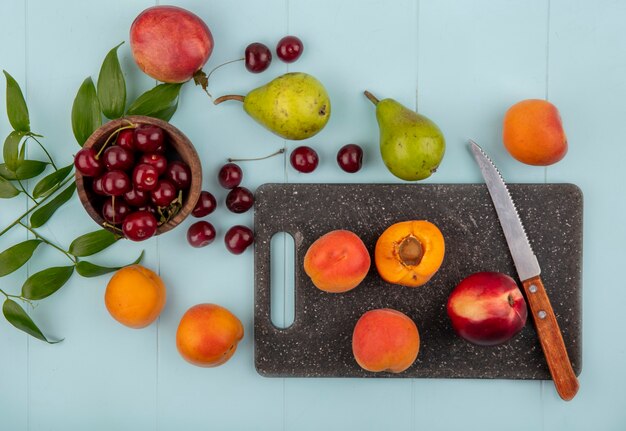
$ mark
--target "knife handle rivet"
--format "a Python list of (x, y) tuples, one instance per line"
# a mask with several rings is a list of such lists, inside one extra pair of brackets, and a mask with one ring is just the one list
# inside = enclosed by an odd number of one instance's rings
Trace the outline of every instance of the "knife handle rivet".
[(536, 293), (537, 291), (537, 286), (533, 284), (531, 284), (529, 288), (529, 291), (532, 293)]
[(547, 314), (544, 310), (540, 310), (537, 314), (540, 319), (544, 319), (547, 315)]

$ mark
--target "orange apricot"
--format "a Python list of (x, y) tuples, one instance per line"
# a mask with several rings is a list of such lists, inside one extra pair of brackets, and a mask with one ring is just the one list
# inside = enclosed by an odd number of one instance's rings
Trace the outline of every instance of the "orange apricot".
[(332, 293), (339, 293), (348, 291), (358, 286), (368, 273), (371, 262), (369, 253), (362, 240), (353, 232), (345, 230), (335, 230), (324, 235), (311, 244), (304, 257), (304, 271), (311, 279), (314, 285), (321, 290)]
[(387, 228), (378, 239), (375, 249), (375, 263), (380, 276), (387, 282), (410, 287), (420, 286), (428, 282), (441, 266), (445, 252), (445, 242), (442, 233), (433, 223), (423, 220), (414, 220), (395, 223)]
[(537, 99), (528, 99), (517, 103), (509, 108), (504, 117), (503, 126), (503, 143), (508, 152), (516, 159), (521, 162), (529, 165), (544, 166), (550, 165), (559, 161), (566, 155), (568, 148), (567, 140), (559, 112), (553, 104), (545, 100)]
[(166, 288), (160, 277), (152, 271), (140, 265), (132, 265), (119, 269), (112, 277), (107, 285), (105, 293), (105, 306), (114, 319), (126, 326), (137, 329), (148, 326), (158, 317), (166, 302)]
[(385, 371), (396, 373), (403, 372), (412, 365), (418, 356), (420, 344), (420, 337), (416, 324), (402, 312), (391, 309), (376, 309), (367, 312), (361, 316), (354, 328), (352, 340), (353, 355), (360, 367), (368, 371), (376, 372)]

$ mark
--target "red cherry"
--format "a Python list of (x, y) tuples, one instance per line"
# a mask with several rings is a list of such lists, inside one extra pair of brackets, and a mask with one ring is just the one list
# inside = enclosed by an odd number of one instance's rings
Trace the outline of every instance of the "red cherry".
[(112, 197), (105, 200), (102, 209), (102, 215), (105, 220), (109, 223), (115, 225), (121, 224), (123, 222), (127, 215), (131, 213), (131, 209), (129, 205), (122, 199), (117, 197), (114, 202)]
[(278, 57), (284, 62), (289, 63), (296, 61), (301, 55), (303, 51), (303, 46), (302, 41), (298, 38), (294, 36), (286, 36), (279, 41), (277, 45), (276, 52)]
[(148, 201), (149, 196), (146, 192), (139, 190), (135, 187), (134, 187), (123, 195), (126, 202), (130, 205), (136, 207), (140, 207), (146, 204)]
[(82, 175), (90, 177), (94, 177), (99, 175), (103, 170), (103, 166), (100, 160), (97, 159), (97, 155), (96, 151), (92, 148), (83, 148), (76, 153), (74, 161), (74, 164), (76, 168)]
[(92, 189), (96, 194), (101, 195), (106, 195), (103, 188), (102, 183), (102, 177), (98, 177), (93, 180), (92, 185)]
[(139, 159), (138, 163), (143, 163), (151, 165), (155, 167), (159, 175), (163, 174), (167, 167), (167, 159), (163, 153), (157, 152), (152, 153), (148, 153), (142, 154)]
[(216, 232), (214, 227), (211, 223), (204, 221), (198, 221), (190, 226), (187, 232), (187, 239), (190, 245), (197, 248), (203, 247), (213, 242), (216, 236)]
[(251, 245), (254, 241), (254, 235), (251, 229), (245, 226), (237, 225), (232, 227), (226, 232), (225, 237), (225, 243), (226, 247), (231, 253), (236, 254), (240, 254), (244, 252), (247, 247)]
[(157, 227), (157, 220), (149, 211), (138, 211), (127, 215), (122, 225), (122, 230), (126, 238), (135, 241), (142, 241), (151, 237), (156, 233)]
[(307, 146), (300, 146), (293, 150), (290, 156), (290, 161), (293, 168), (302, 173), (309, 173), (315, 170), (318, 165), (319, 161), (317, 153), (311, 148)]
[(248, 45), (245, 51), (245, 66), (247, 70), (253, 73), (258, 73), (262, 72), (268, 68), (271, 62), (272, 58), (271, 52), (267, 46), (261, 43), (253, 43)]
[(102, 188), (105, 193), (112, 196), (120, 196), (122, 195), (131, 189), (131, 182), (128, 176), (125, 172), (117, 170), (113, 170), (105, 173), (102, 177)]
[(158, 148), (164, 144), (164, 131), (160, 127), (152, 125), (142, 125), (134, 130), (134, 145), (136, 150), (144, 152), (154, 152), (160, 149)]
[(175, 186), (168, 180), (160, 180), (157, 184), (155, 188), (150, 192), (152, 203), (159, 207), (167, 207), (176, 199), (177, 195), (177, 190)]
[(181, 161), (174, 161), (169, 163), (166, 169), (165, 176), (179, 189), (186, 189), (190, 187), (191, 181), (191, 171), (188, 165)]
[(359, 171), (362, 165), (363, 151), (359, 145), (353, 144), (349, 144), (344, 146), (338, 151), (337, 158), (337, 162), (339, 165), (345, 172), (352, 173)]
[(131, 169), (134, 165), (134, 156), (132, 152), (120, 146), (111, 146), (104, 151), (102, 159), (105, 165), (108, 170), (119, 170), (126, 171)]
[(116, 144), (121, 147), (127, 150), (131, 151), (135, 151), (134, 140), (134, 129), (126, 129), (121, 131), (120, 131), (117, 137)]
[(135, 188), (141, 191), (148, 191), (152, 190), (157, 186), (158, 180), (159, 175), (157, 169), (153, 166), (149, 164), (138, 164), (135, 168), (133, 172), (133, 183)]
[(241, 183), (243, 177), (243, 173), (240, 167), (233, 163), (228, 163), (222, 166), (218, 174), (218, 180), (221, 186), (227, 189), (232, 189), (237, 186)]
[(226, 198), (226, 206), (231, 212), (238, 213), (242, 213), (247, 211), (253, 206), (254, 202), (254, 197), (251, 191), (244, 187), (234, 187), (228, 194)]
[(199, 198), (197, 203), (192, 212), (192, 216), (199, 218), (206, 216), (213, 212), (217, 208), (217, 203), (216, 199), (213, 194), (207, 191), (202, 191)]

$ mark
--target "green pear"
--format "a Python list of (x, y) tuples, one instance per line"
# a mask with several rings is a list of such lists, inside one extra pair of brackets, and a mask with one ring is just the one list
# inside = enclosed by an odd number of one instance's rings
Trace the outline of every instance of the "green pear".
[(242, 101), (245, 112), (266, 128), (281, 137), (291, 140), (302, 140), (313, 136), (323, 129), (328, 121), (331, 111), (330, 99), (323, 85), (314, 77), (305, 73), (297, 72), (282, 75), (262, 86), (251, 91), (245, 96), (233, 95), (223, 96), (213, 101), (216, 105), (226, 100), (237, 100)]
[(376, 105), (376, 115), (380, 131), (380, 149), (382, 158), (386, 166), (393, 175), (404, 180), (413, 181), (424, 179), (436, 171), (444, 155), (445, 149), (445, 140), (443, 134), (436, 124), (424, 116), (409, 109), (392, 99), (379, 100), (366, 90), (365, 96)]

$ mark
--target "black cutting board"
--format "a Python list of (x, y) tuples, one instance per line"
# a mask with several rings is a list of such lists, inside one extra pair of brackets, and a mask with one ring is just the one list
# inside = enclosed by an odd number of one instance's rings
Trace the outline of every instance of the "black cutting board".
[[(465, 277), (477, 271), (499, 271), (517, 277), (503, 234), (485, 184), (265, 184), (255, 191), (255, 363), (257, 371), (263, 376), (340, 377), (401, 377), (551, 379), (530, 315), (522, 332), (506, 343), (495, 347), (480, 347), (467, 342), (454, 335), (446, 311), (448, 293)], [(555, 312), (576, 374), (580, 374), (582, 357), (581, 282), (582, 246), (582, 192), (573, 184), (510, 184), (509, 188), (542, 269), (542, 277)], [(440, 270), (425, 286), (410, 288), (385, 283), (378, 275), (374, 263), (374, 246), (380, 234), (393, 223), (411, 219), (424, 219), (435, 223), (443, 233), (446, 243), (446, 254)], [(399, 374), (366, 372), (358, 366), (352, 355), (351, 338), (354, 326), (363, 313), (374, 308), (393, 308), (405, 313), (417, 323), (421, 339), (419, 356), (410, 368)], [(372, 255), (372, 266), (366, 278), (357, 288), (341, 295), (319, 291), (303, 271), (303, 259), (309, 245), (322, 235), (336, 229), (348, 229), (360, 236)], [(277, 232), (288, 232), (295, 239), (295, 319), (290, 327), (281, 330), (271, 323), (270, 239)]]

